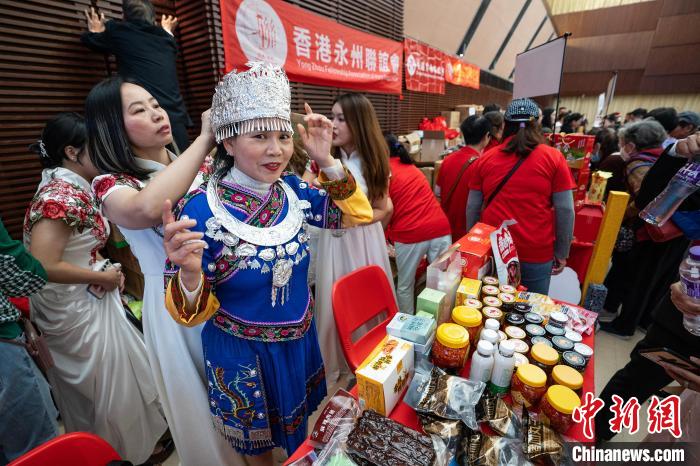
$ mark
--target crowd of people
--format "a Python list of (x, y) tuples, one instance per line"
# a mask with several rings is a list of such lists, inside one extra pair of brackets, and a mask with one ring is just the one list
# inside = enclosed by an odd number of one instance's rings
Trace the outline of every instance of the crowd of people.
[[(566, 109), (541, 108), (532, 99), (514, 99), (503, 111), (495, 104), (461, 122), (463, 146), (445, 158), (433, 189), (398, 138), (382, 130), (370, 100), (355, 92), (338, 96), (325, 117), (305, 105), (304, 123), (292, 127), (290, 84), (283, 70), (270, 64), (252, 63), (247, 71), (229, 72), (215, 88), (211, 109), (201, 115), (201, 133), (191, 142), (185, 129), (191, 124), (180, 95), (175, 72), (174, 18), (163, 18), (159, 28), (149, 1), (125, 2), (125, 21), (105, 21), (93, 11), (86, 13), (90, 30), (81, 38), (89, 48), (117, 55), (120, 73), (97, 84), (86, 97), (84, 115), (64, 112), (48, 121), (33, 148), (43, 167), (41, 180), (25, 216), (23, 245), (0, 228), (0, 256), (3, 265), (0, 299), (0, 402), (4, 421), (0, 427), (0, 465), (58, 435), (57, 413), (67, 431), (91, 431), (108, 441), (123, 458), (137, 464), (161, 462), (176, 447), (182, 465), (272, 465), (272, 448), (279, 447), (291, 454), (307, 436), (307, 419), (348, 368), (338, 341), (331, 301), (333, 282), (364, 265), (378, 264), (394, 287), (387, 241), (394, 245), (397, 271), (396, 297), (400, 311), (414, 314), (416, 269), (425, 256), (430, 263), (479, 221), (498, 226), (508, 219), (522, 265), (522, 284), (531, 291), (548, 294), (551, 276), (565, 269), (574, 230), (573, 178), (563, 155), (544, 141), (546, 132), (586, 132), (586, 117)], [(698, 150), (700, 115), (661, 108), (606, 116), (590, 133), (595, 135), (593, 168), (612, 172), (608, 189), (627, 191), (631, 197), (612, 260), (602, 330), (627, 338), (640, 326), (647, 330), (628, 363), (609, 381), (601, 396), (609, 404), (613, 394), (645, 400), (673, 379), (696, 391), (700, 386), (697, 375), (656, 365), (637, 354), (643, 348), (667, 347), (687, 356), (700, 357), (697, 340), (682, 327), (682, 313), (699, 313), (698, 305), (678, 293), (678, 267), (696, 233), (679, 224), (674, 232), (651, 232), (637, 215)], [(112, 225), (120, 228), (144, 275), (143, 335), (126, 319), (120, 294), (125, 282), (121, 268), (101, 255)], [(30, 296), (32, 321), (43, 333), (55, 363), (43, 375), (24, 349), (24, 320), (7, 296)], [(677, 209), (699, 220), (700, 194), (696, 192)], [(612, 438), (603, 413), (595, 420), (599, 439)], [(160, 57), (148, 64), (144, 56)]]

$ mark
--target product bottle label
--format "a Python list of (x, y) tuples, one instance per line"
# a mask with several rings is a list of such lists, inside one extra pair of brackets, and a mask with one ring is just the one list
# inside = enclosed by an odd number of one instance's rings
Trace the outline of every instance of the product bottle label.
[(685, 183), (696, 186), (700, 186), (700, 162), (694, 162), (696, 163), (689, 162), (674, 175), (674, 178)]
[(680, 282), (685, 294), (691, 298), (695, 299), (700, 300), (700, 282), (696, 281), (692, 281), (682, 276), (681, 275)]

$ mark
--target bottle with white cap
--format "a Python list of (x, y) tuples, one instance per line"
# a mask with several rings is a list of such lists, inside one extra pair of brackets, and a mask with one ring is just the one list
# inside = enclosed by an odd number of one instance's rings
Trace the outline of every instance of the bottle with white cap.
[(481, 332), (480, 337), (480, 341), (487, 341), (489, 342), (495, 347), (498, 343), (500, 339), (498, 334), (496, 330), (488, 329), (483, 329)]
[(487, 341), (482, 340), (478, 342), (477, 348), (472, 357), (469, 379), (473, 381), (481, 381), (485, 383), (489, 383), (494, 362), (493, 352), (494, 350), (494, 345)]
[(499, 345), (494, 358), (494, 364), (490, 380), (489, 387), (492, 393), (499, 395), (506, 394), (510, 386), (515, 364), (514, 356), (515, 344), (510, 341), (502, 341)]
[[(479, 333), (479, 337), (478, 338), (479, 340), (483, 339), (482, 336), (483, 332), (488, 329), (493, 331), (497, 333), (500, 327), (500, 324), (498, 320), (491, 318), (489, 318), (485, 320), (483, 327)], [(496, 342), (498, 341), (497, 339)]]

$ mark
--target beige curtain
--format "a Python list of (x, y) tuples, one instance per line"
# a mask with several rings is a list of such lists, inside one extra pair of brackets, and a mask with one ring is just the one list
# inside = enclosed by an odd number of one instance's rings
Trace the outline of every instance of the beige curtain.
[[(608, 113), (619, 112), (623, 115), (637, 108), (645, 108), (648, 110), (659, 107), (673, 107), (679, 111), (690, 110), (695, 111), (700, 113), (700, 94), (674, 94), (660, 95), (625, 95), (615, 96), (609, 106)], [(593, 123), (595, 117), (598, 104), (598, 96), (581, 96), (579, 97), (562, 97), (560, 101), (560, 106), (564, 106), (573, 111), (584, 114), (588, 119), (589, 125)]]

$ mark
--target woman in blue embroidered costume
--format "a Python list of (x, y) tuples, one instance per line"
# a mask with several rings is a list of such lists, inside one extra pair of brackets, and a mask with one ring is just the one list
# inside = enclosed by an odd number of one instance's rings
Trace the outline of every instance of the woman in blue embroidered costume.
[(163, 209), (164, 241), (169, 260), (165, 274), (174, 276), (167, 284), (166, 304), (174, 319), (185, 326), (206, 322), (202, 337), (209, 388), (210, 411), (218, 431), (239, 451), (245, 454), (249, 465), (272, 464), (271, 448), (281, 446), (290, 454), (304, 441), (308, 416), (326, 395), (324, 370), (313, 319), (313, 301), (307, 284), (308, 254), (308, 224), (330, 229), (370, 222), (373, 212), (365, 195), (356, 186), (352, 175), (330, 155), (333, 125), (326, 117), (316, 114), (306, 105), (308, 129), (297, 125), (308, 154), (321, 168), (320, 180), (323, 190), (312, 187), (295, 175), (282, 172), (293, 152), (289, 83), (282, 69), (261, 63), (250, 63), (248, 72), (230, 72), (217, 87), (212, 106), (212, 124), (219, 147), (216, 173), (208, 182), (186, 196), (176, 208), (177, 222), (167, 202)]

